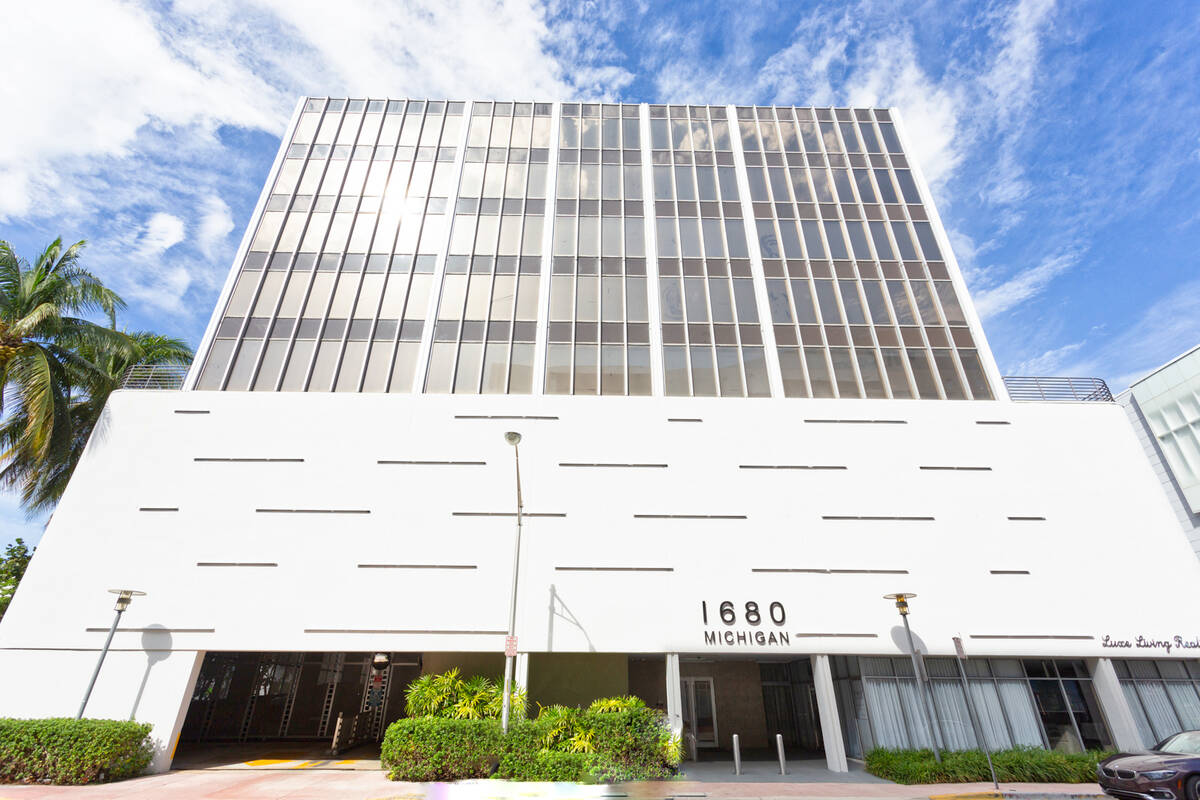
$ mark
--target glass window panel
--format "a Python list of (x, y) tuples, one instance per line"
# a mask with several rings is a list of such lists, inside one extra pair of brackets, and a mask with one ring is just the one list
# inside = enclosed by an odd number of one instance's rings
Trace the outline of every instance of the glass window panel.
[(742, 220), (730, 219), (725, 219), (725, 230), (728, 249), (728, 254), (730, 258), (748, 258), (748, 250), (745, 235), (745, 228)]
[(904, 367), (902, 355), (898, 349), (885, 348), (881, 352), (893, 398), (901, 399), (912, 398), (912, 393)]
[(652, 148), (658, 150), (662, 150), (669, 149), (671, 145), (671, 140), (668, 121), (665, 119), (650, 119), (651, 144)]
[(621, 122), (624, 147), (628, 149), (640, 149), (640, 137), (639, 120), (635, 118), (624, 118)]
[(603, 217), (601, 221), (601, 246), (600, 255), (607, 257), (618, 257), (622, 255), (621, 247), (624, 235), (622, 220), (616, 217)]
[(966, 394), (963, 388), (956, 369), (952, 351), (941, 349), (934, 349), (934, 360), (941, 378), (946, 398), (951, 400), (958, 399), (966, 399)]
[(623, 170), (624, 196), (626, 200), (642, 200), (642, 175), (640, 166), (626, 166), (622, 168)]
[(468, 131), (468, 136), (467, 147), (484, 147), (488, 146), (489, 140), (489, 128), (491, 120), (486, 116), (476, 116), (471, 119)]
[(263, 342), (255, 340), (246, 340), (241, 343), (236, 356), (225, 388), (229, 391), (244, 391), (250, 388), (250, 383), (258, 356)]
[(623, 279), (618, 276), (603, 276), (601, 280), (601, 303), (602, 317), (601, 322), (624, 322)]
[(576, 249), (576, 218), (560, 216), (555, 221), (554, 255), (574, 256)]
[(468, 285), (468, 275), (450, 274), (444, 277), (443, 288), (438, 313), (438, 319), (445, 320), (458, 320), (463, 318), (463, 309), (466, 298)]
[(571, 164), (560, 164), (557, 175), (557, 198), (572, 199), (578, 197), (578, 187), (579, 175), (577, 165)]
[(768, 219), (760, 219), (756, 221), (757, 235), (761, 253), (763, 258), (770, 259), (777, 259), (781, 257), (779, 246), (773, 222)]
[[(514, 256), (520, 253), (520, 238), (522, 217), (518, 215), (506, 215), (499, 218), (501, 220), (499, 241), (496, 250), (496, 254), (504, 256)], [(488, 251), (477, 250), (477, 253), (485, 253)]]
[(887, 144), (888, 152), (897, 153), (903, 152), (899, 140), (898, 136), (892, 123), (886, 122), (879, 122), (879, 128), (885, 143)]
[(651, 392), (650, 355), (648, 346), (629, 346), (627, 354), (628, 362), (628, 391), (630, 395), (639, 396), (648, 396)]
[(849, 234), (853, 252), (855, 258), (868, 260), (872, 258), (865, 230), (861, 221), (847, 221), (846, 226)]
[(665, 392), (667, 396), (687, 396), (691, 394), (689, 386), (686, 348), (679, 346), (663, 346), (665, 385)]
[(626, 277), (625, 282), (626, 286), (627, 316), (628, 322), (647, 322), (647, 302), (646, 279), (642, 277)]
[(551, 119), (548, 117), (535, 117), (533, 123), (533, 133), (531, 146), (537, 148), (550, 148), (550, 137)]
[(881, 153), (880, 145), (872, 124), (866, 120), (859, 123), (860, 128), (860, 132), (865, 143), (867, 151), (871, 153)]
[[(306, 162), (300, 159), (286, 159), (277, 177), (274, 191), (278, 194), (290, 194), (295, 191)], [(323, 162), (313, 161), (309, 163), (314, 174), (318, 171), (316, 167), (321, 166)]]
[(875, 175), (884, 204), (885, 203), (897, 203), (898, 199), (894, 187), (887, 169), (874, 169)]
[[(383, 392), (387, 390), (388, 371), (393, 350), (393, 343), (389, 340), (377, 340), (371, 344), (362, 388), (362, 392)], [(405, 386), (406, 392), (412, 386)]]
[(724, 119), (716, 120), (712, 122), (715, 149), (719, 151), (727, 151), (732, 149), (728, 122)]
[(864, 169), (854, 169), (855, 182), (860, 196), (864, 203), (872, 203), (876, 202), (876, 198), (870, 178), (870, 174), (868, 170)]
[(751, 279), (733, 279), (735, 303), (739, 323), (757, 323), (759, 320), (753, 283)]
[(305, 272), (292, 272), (288, 276), (281, 303), (278, 312), (278, 316), (286, 318), (294, 318), (300, 316), (300, 312), (310, 279), (310, 274)]
[(805, 363), (810, 382), (813, 398), (830, 398), (834, 397), (833, 385), (825, 358), (825, 352), (823, 348), (815, 347), (804, 348)]
[(826, 258), (826, 253), (824, 245), (820, 235), (820, 227), (818, 222), (814, 220), (803, 220), (801, 223), (801, 228), (804, 238), (805, 245), (807, 249), (810, 259), (822, 259)]
[(819, 202), (835, 202), (828, 176), (825, 170), (820, 168), (814, 168), (811, 173), (813, 187), (816, 197)]
[(788, 323), (792, 321), (792, 313), (788, 301), (786, 281), (782, 279), (770, 279), (766, 281), (769, 306), (771, 311), (772, 323)]
[(483, 347), (482, 342), (464, 342), (460, 345), (453, 389), (453, 393), (466, 394), (476, 394), (479, 390), (480, 370), (482, 361)]
[[(517, 278), (516, 275), (496, 274), (491, 289), (491, 300), (488, 318), (492, 320), (512, 320)], [(486, 278), (487, 276), (471, 276), (474, 277)], [(470, 301), (467, 308), (470, 309)]]
[(620, 165), (614, 164), (606, 164), (601, 166), (602, 199), (620, 200), (621, 196), (622, 170)]
[(866, 319), (858, 294), (856, 283), (851, 280), (843, 280), (839, 282), (839, 287), (847, 322), (851, 324), (866, 324)]
[(847, 151), (853, 153), (862, 152), (856, 134), (853, 122), (841, 122), (839, 125), (844, 143)]
[(357, 392), (364, 361), (369, 343), (365, 341), (347, 341), (342, 361), (338, 374), (334, 390), (338, 392)]
[(310, 340), (297, 340), (288, 359), (288, 362), (281, 387), (282, 391), (304, 391), (309, 365), (316, 343)]
[(575, 320), (581, 322), (594, 322), (599, 321), (599, 276), (579, 275), (576, 281), (576, 312)]
[(977, 352), (972, 350), (960, 350), (959, 355), (967, 381), (974, 399), (992, 399), (992, 394)]
[(894, 259), (895, 257), (886, 229), (886, 224), (882, 222), (869, 222), (872, 237), (878, 256), (881, 260), (887, 260)]
[(411, 279), (411, 286), (407, 303), (405, 307), (404, 320), (421, 320), (425, 318), (428, 308), (432, 285), (432, 275), (424, 274), (414, 274)]
[(921, 399), (939, 399), (939, 394), (936, 381), (929, 363), (927, 352), (921, 349), (915, 349), (909, 348), (907, 352), (914, 379)]
[(525, 217), (521, 245), (521, 255), (530, 256), (536, 256), (541, 255), (544, 226), (544, 217), (530, 215)]
[(724, 278), (709, 278), (708, 283), (713, 321), (719, 323), (731, 323), (735, 322), (729, 284), (728, 280)]
[(730, 346), (716, 347), (716, 356), (717, 372), (721, 397), (740, 397), (745, 395), (742, 383), (741, 369), (738, 348)]
[(585, 148), (598, 148), (601, 146), (600, 133), (600, 120), (595, 118), (583, 118), (581, 121), (581, 146)]
[(318, 272), (313, 276), (312, 285), (304, 310), (303, 317), (318, 318), (323, 317), (331, 294), (336, 276), (334, 273)]
[(679, 253), (679, 244), (676, 232), (674, 219), (659, 217), (656, 222), (658, 256), (663, 257), (677, 257)]
[(504, 196), (510, 198), (519, 198), (524, 197), (527, 173), (527, 165), (518, 163), (510, 163), (507, 169)]
[(557, 274), (551, 276), (550, 299), (550, 313), (549, 320), (554, 321), (572, 321), (574, 317), (574, 276)]
[(545, 198), (545, 192), (548, 179), (548, 165), (542, 163), (528, 164), (528, 197), (533, 198)]
[(625, 395), (625, 382), (624, 349), (623, 345), (604, 345), (600, 348), (601, 354), (601, 382), (600, 389), (602, 395)]
[(728, 202), (735, 202), (739, 200), (735, 170), (731, 167), (718, 167), (717, 171), (721, 200)]
[(842, 319), (835, 295), (835, 291), (832, 280), (816, 280), (815, 285), (818, 303), (824, 324), (840, 324)]
[(571, 117), (563, 116), (560, 121), (560, 147), (565, 148), (579, 148), (579, 120)]
[(891, 320), (881, 286), (879, 281), (864, 281), (863, 286), (872, 322), (877, 325), (889, 325)]
[(579, 233), (578, 255), (588, 257), (600, 256), (599, 238), (600, 228), (600, 219), (596, 217), (582, 217), (578, 219)]
[(801, 167), (792, 167), (789, 171), (791, 185), (795, 198), (797, 202), (811, 202), (813, 199), (809, 184), (806, 170)]
[(582, 199), (600, 199), (600, 164), (583, 164), (580, 166), (579, 189), (579, 197)]
[(843, 398), (857, 398), (861, 397), (849, 348), (830, 348), (830, 354), (839, 395)]
[[(268, 317), (272, 315), (287, 273), (270, 271), (263, 277), (258, 298), (250, 315), (257, 317)], [(252, 275), (256, 278), (259, 273), (242, 273), (242, 275)]]
[(695, 184), (694, 177), (690, 166), (675, 166), (675, 176), (677, 199), (690, 201), (696, 199)]
[(644, 220), (639, 217), (628, 217), (624, 219), (625, 237), (625, 256), (633, 258), (640, 258), (645, 256), (645, 243)]
[(833, 123), (829, 122), (820, 122), (821, 135), (826, 151), (831, 153), (842, 152), (842, 147), (838, 139)]
[(507, 365), (508, 343), (488, 343), (485, 348), (482, 384), (482, 393), (489, 394), (505, 394), (507, 383)]
[(743, 145), (743, 149), (747, 151), (756, 151), (760, 150), (754, 122), (749, 120), (739, 120), (738, 124)]
[(360, 287), (352, 316), (356, 318), (374, 318), (379, 305), (384, 286), (385, 274), (365, 274)]
[(717, 188), (716, 169), (711, 166), (696, 166), (696, 174), (698, 186), (698, 193), (700, 201), (713, 202), (718, 201), (719, 197)]
[(866, 397), (871, 398), (886, 398), (887, 396), (875, 352), (867, 349), (857, 349), (855, 353)]
[(539, 276), (532, 274), (524, 274), (519, 276), (516, 306), (515, 319), (519, 321), (536, 321), (538, 317), (538, 300)]
[(319, 345), (309, 381), (307, 390), (313, 392), (327, 392), (331, 390), (334, 374), (341, 345), (341, 341), (321, 341)]
[(660, 200), (669, 200), (674, 198), (674, 193), (671, 176), (672, 171), (670, 167), (662, 166), (654, 166), (653, 171), (655, 199)]
[(717, 396), (717, 383), (712, 351), (708, 346), (691, 346), (690, 351), (693, 388), (693, 395), (699, 397), (710, 397)]
[(808, 393), (805, 381), (803, 364), (799, 349), (790, 347), (779, 348), (778, 353), (785, 397), (807, 397)]
[(802, 279), (791, 279), (792, 295), (796, 311), (797, 321), (802, 324), (814, 324), (818, 322), (813, 302), (809, 281)]
[(533, 370), (534, 351), (535, 345), (531, 343), (513, 343), (511, 353), (511, 363), (509, 379), (509, 394), (528, 394), (532, 392)]
[(574, 354), (575, 359), (574, 370), (574, 386), (573, 393), (577, 395), (594, 395), (598, 393), (598, 346), (594, 344), (576, 344)]
[(934, 261), (942, 259), (942, 254), (936, 240), (931, 223), (918, 221), (913, 223), (922, 250), (926, 260)]
[(691, 150), (690, 123), (686, 120), (671, 120), (671, 126), (672, 144), (675, 150)]
[(493, 120), (490, 139), (488, 143), (490, 147), (507, 147), (509, 143), (509, 139), (511, 130), (511, 117), (501, 117), (497, 116)]
[(572, 346), (568, 344), (551, 344), (547, 346), (546, 389), (547, 394), (569, 394), (571, 385), (571, 356)]
[(922, 323), (926, 325), (940, 325), (940, 320), (927, 281), (910, 281), (910, 288), (913, 294)]
[(804, 257), (796, 224), (793, 220), (782, 219), (778, 221), (783, 253), (784, 257), (799, 259)]
[(966, 320), (953, 288), (953, 284), (948, 281), (937, 281), (934, 285), (944, 313), (949, 324), (966, 324)]
[(840, 202), (845, 203), (855, 203), (855, 198), (851, 185), (850, 174), (848, 170), (844, 169), (833, 169), (834, 180)]
[[(501, 162), (491, 162), (486, 165), (482, 196), (498, 198), (504, 194), (506, 175), (506, 165)], [(417, 170), (421, 168), (421, 163), (414, 166), (414, 183), (418, 182)]]
[(888, 289), (897, 318), (897, 322), (901, 325), (916, 325), (916, 318), (910, 304), (902, 281), (887, 281)]
[(762, 167), (747, 167), (747, 174), (749, 183), (751, 200), (758, 202), (770, 201), (766, 180)]
[(780, 136), (775, 124), (774, 120), (766, 119), (759, 119), (759, 126), (763, 144), (765, 150), (772, 151), (779, 151), (781, 148)]
[(901, 189), (905, 202), (915, 204), (921, 203), (920, 195), (910, 170), (898, 169), (894, 171), (897, 182)]
[(849, 257), (844, 238), (839, 224), (835, 221), (824, 221), (824, 227), (830, 250), (831, 257), (835, 259), (844, 259)]
[(706, 279), (695, 277), (684, 278), (685, 303), (688, 322), (708, 322), (708, 315), (704, 284)]
[(805, 151), (813, 153), (821, 153), (821, 148), (816, 123), (809, 121), (799, 121), (799, 125)]
[[(799, 152), (800, 148), (797, 130), (793, 121), (789, 118), (785, 119), (780, 119), (779, 124), (781, 132), (782, 143), (783, 149), (787, 152)], [(781, 111), (781, 113), (791, 113)]]

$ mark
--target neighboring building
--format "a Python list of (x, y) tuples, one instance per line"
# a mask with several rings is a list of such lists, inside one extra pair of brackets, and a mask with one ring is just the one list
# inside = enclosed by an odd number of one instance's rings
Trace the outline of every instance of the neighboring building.
[[(823, 752), (833, 770), (872, 747), (931, 744), (896, 610), (883, 594), (914, 591), (911, 622), (928, 661), (939, 741), (952, 748), (975, 742), (952, 658), (959, 635), (990, 746), (1134, 747), (1178, 725), (1200, 727), (1200, 630), (1194, 596), (1200, 572), (1122, 414), (1101, 382), (1026, 380), (1006, 390), (895, 110), (306, 99), (299, 104), (192, 369), (179, 391), (144, 391), (163, 375), (143, 372), (113, 397), (0, 629), (0, 716), (73, 714), (109, 624), (106, 588), (146, 590), (125, 615), (88, 713), (155, 722), (161, 769), (183, 747), (221, 740), (327, 738), (356, 715), (372, 736), (402, 712), (403, 686), (423, 670), (502, 671), (515, 525), (514, 454), (502, 434), (518, 430), (525, 511), (517, 625), (517, 680), (542, 705), (631, 692), (660, 707), (699, 747), (763, 749), (780, 732), (792, 753)], [(1125, 700), (1167, 692), (1173, 702), (1150, 712)], [(371, 654), (390, 653), (391, 667), (373, 673)]]
[(1116, 398), (1124, 406), (1146, 455), (1150, 461), (1184, 533), (1195, 552), (1200, 556), (1200, 345), (1133, 383), (1129, 389)]

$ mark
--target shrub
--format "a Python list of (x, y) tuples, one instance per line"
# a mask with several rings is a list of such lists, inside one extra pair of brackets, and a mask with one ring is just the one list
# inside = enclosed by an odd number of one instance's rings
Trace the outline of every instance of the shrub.
[(381, 762), (390, 779), (421, 782), (461, 780), (488, 776), (499, 759), (503, 745), (503, 735), (498, 721), (491, 719), (448, 719), (436, 717), (418, 717), (398, 720), (388, 727), (381, 749)]
[[(931, 750), (892, 750), (877, 748), (866, 755), (866, 770), (876, 776), (902, 784), (952, 783), (991, 781), (985, 755), (979, 750), (942, 752), (942, 763), (937, 763)], [(1095, 780), (1097, 763), (1112, 753), (1099, 751), (1089, 751), (1082, 753), (1066, 753), (1038, 748), (1017, 748), (991, 753), (998, 780), (1008, 782), (1038, 782), (1089, 783)]]
[[(478, 675), (463, 680), (458, 669), (454, 668), (442, 674), (426, 674), (413, 681), (406, 691), (406, 711), (409, 717), (437, 717), (459, 719), (501, 718), (504, 691), (502, 682)], [(525, 718), (526, 699), (525, 690), (517, 689), (510, 692), (511, 702), (510, 713), (512, 720)]]
[(48, 783), (74, 785), (119, 780), (136, 776), (150, 764), (153, 751), (149, 735), (152, 728), (150, 724), (116, 720), (51, 718), (47, 719), (0, 719), (0, 783)]

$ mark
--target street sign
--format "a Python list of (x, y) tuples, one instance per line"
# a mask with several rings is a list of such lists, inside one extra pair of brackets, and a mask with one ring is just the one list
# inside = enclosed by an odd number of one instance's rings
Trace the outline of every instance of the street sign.
[(505, 657), (515, 657), (517, 654), (517, 636), (506, 636), (505, 643)]
[(957, 657), (965, 662), (968, 658), (964, 650), (961, 638), (956, 636), (953, 639)]

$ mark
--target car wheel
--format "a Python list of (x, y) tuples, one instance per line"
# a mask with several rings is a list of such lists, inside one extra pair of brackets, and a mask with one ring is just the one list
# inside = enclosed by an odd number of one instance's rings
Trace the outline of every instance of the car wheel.
[(1200, 800), (1200, 776), (1193, 776), (1186, 782), (1186, 787), (1185, 796), (1187, 800)]

